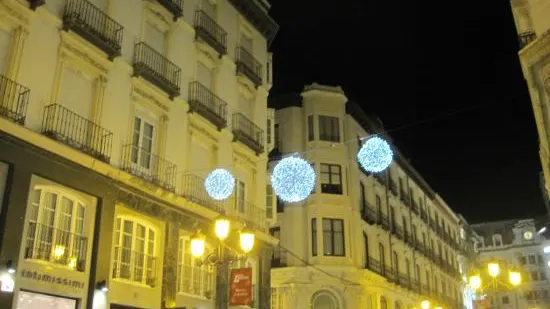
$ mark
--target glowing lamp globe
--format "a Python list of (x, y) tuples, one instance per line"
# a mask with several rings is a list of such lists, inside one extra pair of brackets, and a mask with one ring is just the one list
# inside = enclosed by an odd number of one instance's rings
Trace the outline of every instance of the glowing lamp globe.
[(205, 240), (203, 235), (198, 232), (191, 238), (191, 252), (192, 256), (197, 258), (202, 256), (204, 254), (205, 250)]
[(207, 177), (204, 183), (205, 188), (209, 196), (215, 200), (224, 200), (230, 197), (233, 192), (235, 185), (235, 179), (232, 174), (228, 170), (219, 168), (211, 172)]
[(393, 159), (393, 152), (390, 147), (388, 143), (383, 139), (379, 137), (375, 136), (368, 139), (362, 146), (357, 155), (358, 161), (361, 165), (366, 171), (376, 173), (381, 172), (388, 168), (391, 163)]
[(240, 245), (242, 250), (246, 253), (250, 252), (254, 246), (255, 236), (252, 232), (248, 231), (242, 231), (240, 234)]
[(271, 178), (271, 183), (274, 191), (279, 198), (284, 201), (290, 203), (295, 203), (306, 199), (314, 189), (316, 177), (315, 171), (308, 162), (303, 159), (296, 157), (287, 157), (278, 162), (273, 171)]

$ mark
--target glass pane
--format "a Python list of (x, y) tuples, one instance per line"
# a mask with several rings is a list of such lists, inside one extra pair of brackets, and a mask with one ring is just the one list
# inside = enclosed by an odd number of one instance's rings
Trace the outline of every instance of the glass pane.
[(341, 232), (335, 232), (334, 235), (334, 254), (337, 255), (344, 255), (344, 234)]
[(321, 164), (321, 173), (329, 173), (330, 169), (330, 166), (327, 164)]
[(333, 226), (333, 230), (337, 232), (342, 232), (343, 230), (343, 221), (341, 220), (333, 220), (332, 222)]

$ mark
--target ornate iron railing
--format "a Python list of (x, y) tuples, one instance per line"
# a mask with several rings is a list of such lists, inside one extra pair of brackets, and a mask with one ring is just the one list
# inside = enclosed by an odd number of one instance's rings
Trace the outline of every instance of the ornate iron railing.
[(188, 99), (190, 107), (190, 112), (196, 112), (214, 124), (220, 129), (227, 127), (227, 103), (213, 93), (210, 89), (198, 82), (195, 81), (190, 83), (189, 90), (189, 97)]
[(527, 45), (536, 39), (536, 34), (532, 31), (525, 31), (527, 32), (520, 33), (518, 36), (519, 45), (520, 49), (524, 48)]
[(86, 39), (106, 53), (111, 60), (121, 55), (121, 46), (123, 38), (123, 26), (110, 17), (104, 12), (89, 1), (83, 0), (68, 0), (63, 18), (63, 26), (64, 30), (71, 30), (75, 32)]
[(248, 51), (242, 47), (237, 47), (236, 52), (236, 57), (237, 73), (241, 73), (246, 77), (257, 87), (262, 84), (262, 71), (263, 69), (261, 63)]
[(29, 89), (4, 76), (0, 75), (0, 116), (7, 118), (19, 124), (24, 125), (26, 114), (30, 92)]
[(183, 10), (184, 0), (158, 0), (159, 3), (171, 13), (172, 13), (174, 21), (183, 16)]
[(45, 107), (44, 116), (42, 124), (42, 133), (47, 136), (62, 142), (70, 146), (105, 162), (110, 162), (110, 156), (112, 144), (113, 133), (109, 131), (89, 120), (58, 104), (52, 104)]
[(147, 80), (168, 94), (171, 99), (180, 95), (180, 91), (181, 69), (161, 54), (145, 43), (141, 42), (135, 45), (133, 67), (135, 76), (140, 76)]
[(253, 150), (258, 154), (264, 152), (264, 133), (262, 129), (251, 121), (247, 117), (240, 113), (237, 113), (233, 115), (232, 132), (233, 130), (234, 140), (238, 140)]
[(139, 146), (131, 144), (123, 145), (122, 154), (122, 169), (123, 169), (143, 179), (161, 187), (169, 191), (175, 191), (177, 170), (177, 166)]
[(193, 202), (212, 209), (216, 211), (220, 211), (223, 208), (224, 202), (220, 201), (213, 200), (208, 194), (204, 186), (204, 179), (196, 175), (190, 174), (184, 174), (182, 177), (182, 181), (180, 191), (178, 194)]
[(217, 24), (213, 18), (209, 16), (206, 12), (202, 11), (195, 11), (195, 19), (194, 23), (196, 36), (201, 39), (207, 43), (218, 52), (221, 56), (227, 53), (227, 33), (221, 26)]

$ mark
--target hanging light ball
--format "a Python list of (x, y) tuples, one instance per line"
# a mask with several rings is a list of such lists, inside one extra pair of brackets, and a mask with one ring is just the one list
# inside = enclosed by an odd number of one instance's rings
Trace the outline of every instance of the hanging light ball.
[(367, 171), (376, 173), (384, 171), (391, 163), (393, 159), (393, 152), (390, 147), (388, 143), (383, 139), (379, 137), (375, 136), (368, 139), (362, 146), (358, 153), (357, 158), (362, 167)]
[(228, 198), (232, 193), (234, 189), (235, 185), (235, 179), (231, 173), (225, 169), (219, 168), (212, 171), (207, 177), (204, 183), (204, 186), (209, 196), (215, 200), (224, 200)]
[(271, 178), (272, 187), (277, 196), (282, 200), (289, 203), (294, 203), (299, 202), (307, 198), (313, 190), (315, 185), (316, 177), (315, 171), (309, 163), (303, 159), (296, 157), (287, 157), (278, 162), (273, 171)]

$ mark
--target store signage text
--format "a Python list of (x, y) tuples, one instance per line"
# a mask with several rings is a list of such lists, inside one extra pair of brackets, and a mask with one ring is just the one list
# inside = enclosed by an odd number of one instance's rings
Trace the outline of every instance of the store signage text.
[(66, 286), (74, 288), (83, 289), (85, 286), (84, 282), (80, 281), (77, 281), (65, 278), (39, 272), (30, 270), (22, 270), (21, 275), (22, 277), (43, 282), (53, 284)]

